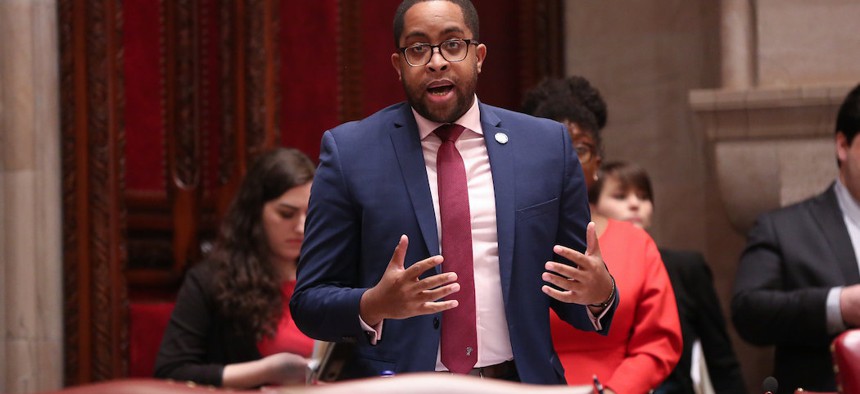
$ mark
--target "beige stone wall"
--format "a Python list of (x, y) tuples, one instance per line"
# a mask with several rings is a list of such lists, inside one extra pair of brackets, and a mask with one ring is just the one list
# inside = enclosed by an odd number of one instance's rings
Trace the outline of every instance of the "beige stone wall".
[(835, 84), (860, 81), (860, 40), (857, 33), (857, 22), (860, 15), (860, 0), (835, 0), (819, 1), (797, 0), (757, 0), (756, 16), (758, 78), (760, 87)]
[(687, 1), (657, 0), (641, 2), (630, 2), (622, 0), (599, 1), (566, 1), (566, 73), (584, 75), (599, 88), (608, 104), (609, 122), (604, 132), (605, 160), (632, 160), (646, 167), (654, 182), (656, 198), (655, 224), (652, 233), (662, 246), (703, 250), (705, 246), (705, 227), (701, 216), (706, 204), (704, 192), (706, 167), (703, 134), (695, 129), (687, 101), (688, 90), (716, 86), (719, 78), (718, 49), (718, 4), (711, 1)]
[[(604, 133), (605, 159), (635, 161), (649, 170), (655, 191), (656, 205), (652, 235), (661, 247), (695, 250), (704, 254), (715, 275), (715, 284), (727, 313), (738, 253), (743, 245), (743, 237), (734, 231), (724, 211), (717, 186), (709, 175), (712, 171), (705, 132), (697, 125), (688, 102), (689, 90), (719, 87), (720, 80), (720, 3), (707, 0), (690, 1), (656, 0), (632, 2), (622, 0), (570, 1), (566, 3), (566, 73), (584, 75), (600, 89), (608, 104), (609, 121)], [(733, 338), (737, 348), (744, 346), (735, 334)]]
[(1, 0), (0, 6), (0, 124), (0, 250), (0, 328), (4, 334), (0, 338), (0, 392), (15, 393), (43, 391), (59, 388), (62, 383), (62, 348), (60, 172), (56, 5), (54, 0)]
[[(852, 27), (860, 17), (860, 0), (813, 2), (802, 0), (652, 0), (637, 2), (618, 0), (588, 1), (566, 0), (566, 73), (587, 76), (603, 93), (609, 105), (609, 123), (604, 133), (607, 160), (624, 159), (641, 163), (651, 174), (656, 196), (655, 224), (652, 233), (659, 246), (702, 250), (714, 273), (716, 286), (727, 313), (739, 254), (745, 244), (745, 232), (757, 214), (819, 193), (836, 176), (831, 133), (835, 109), (848, 89), (860, 80), (860, 41)], [(771, 372), (772, 351), (745, 344), (730, 327), (733, 342), (739, 355), (750, 392), (758, 391), (763, 378)]]

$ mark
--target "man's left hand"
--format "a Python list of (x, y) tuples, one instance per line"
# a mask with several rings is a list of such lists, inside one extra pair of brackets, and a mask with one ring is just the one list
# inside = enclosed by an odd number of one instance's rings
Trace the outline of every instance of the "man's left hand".
[(563, 302), (587, 305), (604, 303), (611, 295), (613, 287), (611, 276), (601, 256), (594, 222), (589, 222), (586, 231), (587, 248), (584, 254), (570, 248), (558, 245), (554, 246), (553, 251), (557, 254), (573, 262), (575, 266), (548, 260), (545, 266), (547, 271), (542, 274), (543, 280), (556, 286), (558, 289), (546, 285), (542, 286), (542, 291), (551, 297)]

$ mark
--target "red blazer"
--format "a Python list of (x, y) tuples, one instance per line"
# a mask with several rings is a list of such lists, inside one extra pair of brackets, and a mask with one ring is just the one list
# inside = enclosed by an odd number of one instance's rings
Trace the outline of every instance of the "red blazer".
[(597, 375), (602, 384), (619, 394), (646, 393), (657, 386), (670, 374), (680, 357), (683, 344), (675, 297), (666, 271), (655, 243), (647, 233), (627, 222), (609, 220), (606, 231), (598, 238), (603, 258), (615, 279), (620, 299), (608, 336), (576, 330), (560, 320), (555, 314), (551, 314), (551, 326), (553, 341), (565, 371), (565, 376), (569, 385), (591, 384), (593, 375)]

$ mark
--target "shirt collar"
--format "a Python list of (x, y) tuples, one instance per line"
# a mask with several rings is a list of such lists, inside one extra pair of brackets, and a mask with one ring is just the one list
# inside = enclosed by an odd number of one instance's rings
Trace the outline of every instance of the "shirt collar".
[[(475, 94), (473, 104), (468, 111), (459, 118), (454, 123), (462, 126), (474, 132), (483, 135), (480, 120), (479, 100)], [(437, 128), (443, 124), (425, 118), (422, 116), (412, 108), (412, 111), (417, 124), (421, 140), (423, 140)]]
[(860, 205), (852, 197), (850, 193), (837, 176), (834, 188), (838, 203), (844, 215), (856, 223), (860, 224)]

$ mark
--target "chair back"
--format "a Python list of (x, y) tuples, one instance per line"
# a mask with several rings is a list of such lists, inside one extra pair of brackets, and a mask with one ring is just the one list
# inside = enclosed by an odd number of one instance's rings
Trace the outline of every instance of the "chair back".
[(129, 324), (129, 378), (141, 378), (152, 377), (154, 372), (154, 366), (163, 336), (174, 307), (174, 302), (134, 302), (130, 303)]
[(832, 343), (831, 348), (834, 364), (834, 369), (836, 373), (837, 390), (841, 393), (846, 394), (860, 394), (860, 329), (852, 329), (844, 332), (838, 336)]

